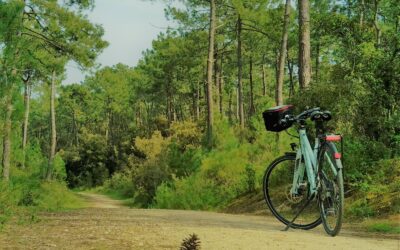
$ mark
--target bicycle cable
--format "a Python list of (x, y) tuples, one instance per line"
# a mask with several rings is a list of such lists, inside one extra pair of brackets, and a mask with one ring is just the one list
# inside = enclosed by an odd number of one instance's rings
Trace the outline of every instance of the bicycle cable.
[(289, 133), (287, 129), (285, 131), (289, 136), (297, 138), (301, 138), (300, 137)]

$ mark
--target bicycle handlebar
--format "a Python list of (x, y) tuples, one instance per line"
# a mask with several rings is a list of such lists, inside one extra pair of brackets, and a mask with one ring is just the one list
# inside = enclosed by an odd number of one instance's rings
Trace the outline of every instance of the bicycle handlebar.
[[(319, 112), (322, 110), (318, 107), (314, 107), (316, 108), (312, 108), (305, 111), (296, 116), (292, 115), (286, 115), (285, 118), (281, 119), (280, 122), (282, 124), (294, 123), (295, 122), (303, 121), (309, 118), (314, 114), (317, 112), (322, 114), (328, 112), (330, 116), (330, 113), (329, 111)], [(325, 119), (330, 121), (330, 117), (329, 116), (329, 119)]]
[(294, 117), (296, 121), (300, 120), (304, 120), (310, 117), (311, 114), (317, 111), (320, 111), (320, 108), (318, 107), (314, 108), (313, 108), (305, 111), (295, 117)]

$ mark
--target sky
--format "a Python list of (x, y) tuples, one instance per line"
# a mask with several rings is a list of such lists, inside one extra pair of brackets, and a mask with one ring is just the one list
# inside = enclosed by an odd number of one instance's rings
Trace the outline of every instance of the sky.
[[(92, 23), (101, 24), (105, 31), (104, 39), (109, 42), (109, 45), (98, 58), (97, 62), (104, 66), (111, 66), (119, 63), (123, 63), (134, 67), (142, 56), (141, 52), (151, 47), (151, 43), (157, 36), (161, 32), (165, 31), (167, 26), (172, 26), (172, 22), (166, 20), (164, 13), (165, 4), (161, 0), (157, 1), (129, 0), (95, 0), (95, 8), (87, 16)], [(67, 66), (67, 77), (62, 84), (80, 83), (84, 78), (85, 74), (78, 69), (77, 65), (70, 62)]]

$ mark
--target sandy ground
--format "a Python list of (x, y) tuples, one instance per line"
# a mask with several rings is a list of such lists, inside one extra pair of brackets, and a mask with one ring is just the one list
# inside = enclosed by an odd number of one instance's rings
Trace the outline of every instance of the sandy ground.
[(22, 226), (10, 226), (4, 232), (0, 233), (0, 249), (146, 249), (178, 249), (183, 239), (193, 233), (197, 234), (201, 242), (201, 249), (305, 249), (309, 250), (316, 249), (320, 250), (337, 249), (360, 249), (364, 250), (373, 249), (400, 249), (400, 238), (384, 239), (375, 234), (363, 235), (344, 229), (339, 236), (333, 238), (326, 235), (321, 226), (310, 231), (292, 230), (282, 233), (283, 226), (273, 218), (262, 216), (236, 215), (207, 212), (164, 210), (148, 210), (130, 209), (122, 206), (121, 202), (112, 200), (102, 195), (82, 193), (89, 204), (88, 208), (71, 212), (42, 214), (40, 223)]

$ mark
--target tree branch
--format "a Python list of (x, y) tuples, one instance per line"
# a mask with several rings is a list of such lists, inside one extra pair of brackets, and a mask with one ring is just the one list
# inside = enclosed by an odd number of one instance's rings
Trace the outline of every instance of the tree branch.
[(29, 35), (40, 39), (46, 42), (55, 48), (62, 51), (67, 53), (67, 50), (60, 45), (58, 44), (54, 41), (50, 39), (44, 35), (29, 28), (25, 27), (23, 27), (27, 30), (33, 33), (22, 32), (22, 34)]

